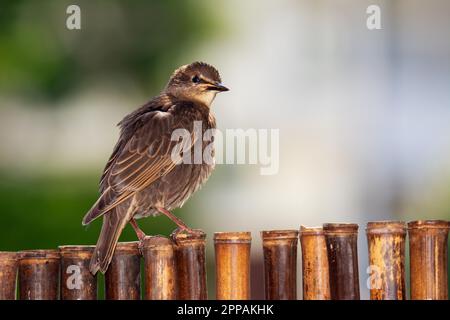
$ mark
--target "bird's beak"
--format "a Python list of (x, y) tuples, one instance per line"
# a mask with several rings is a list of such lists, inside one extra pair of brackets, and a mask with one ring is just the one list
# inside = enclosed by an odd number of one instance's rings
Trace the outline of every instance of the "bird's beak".
[(228, 91), (229, 91), (229, 89), (220, 83), (213, 83), (215, 84), (211, 84), (208, 86), (208, 90), (212, 90), (221, 92)]

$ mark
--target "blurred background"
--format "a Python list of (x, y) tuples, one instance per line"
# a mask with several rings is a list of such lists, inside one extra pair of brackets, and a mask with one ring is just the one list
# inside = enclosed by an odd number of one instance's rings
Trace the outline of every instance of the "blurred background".
[[(360, 224), (359, 255), (362, 297), (367, 298), (367, 250), (364, 228), (366, 221), (381, 220), (450, 219), (450, 20), (450, 2), (443, 0), (405, 0), (367, 1), (363, 0), (193, 1), (36, 1), (2, 0), (0, 8), (0, 250), (51, 248), (65, 244), (95, 244), (102, 221), (96, 221), (87, 228), (81, 226), (81, 219), (98, 197), (98, 181), (118, 135), (116, 124), (129, 112), (143, 104), (162, 89), (175, 67), (198, 60), (209, 62), (218, 68), (230, 92), (219, 95), (213, 106), (219, 129), (251, 128), (280, 129), (280, 169), (277, 175), (261, 176), (257, 165), (218, 165), (207, 185), (176, 213), (191, 226), (208, 232), (209, 281), (213, 298), (213, 231), (253, 231), (252, 264), (253, 298), (263, 298), (261, 243), (259, 231), (270, 229), (296, 229), (301, 225), (313, 226), (328, 222), (354, 222)], [(149, 234), (169, 234), (175, 227), (164, 217), (141, 219), (140, 226)], [(381, 30), (368, 30), (366, 9), (371, 3), (381, 6)], [(71, 3), (81, 7), (81, 30), (68, 30), (66, 8)], [(136, 239), (131, 227), (127, 227), (120, 240), (127, 241)]]

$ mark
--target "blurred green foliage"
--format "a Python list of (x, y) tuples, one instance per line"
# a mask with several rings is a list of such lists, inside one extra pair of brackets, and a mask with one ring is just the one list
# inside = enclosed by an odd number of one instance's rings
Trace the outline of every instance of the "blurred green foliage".
[[(0, 176), (0, 204), (2, 211), (0, 218), (0, 250), (9, 250), (13, 251), (26, 249), (47, 248), (55, 248), (60, 245), (71, 244), (95, 244), (100, 230), (101, 218), (86, 227), (81, 225), (81, 219), (98, 197), (97, 187), (98, 183), (98, 176), (84, 173), (59, 176), (21, 176), (2, 172)], [(176, 226), (166, 218), (161, 216), (138, 221), (141, 227), (147, 234), (163, 234), (168, 235)], [(132, 228), (128, 225), (122, 234), (121, 241), (133, 241), (138, 240)]]
[[(5, 0), (0, 2), (0, 94), (18, 95), (35, 99), (54, 100), (62, 97), (83, 84), (110, 79), (130, 79), (144, 92), (154, 86), (161, 87), (161, 81), (167, 80), (166, 67), (175, 68), (178, 61), (202, 41), (211, 36), (219, 26), (219, 19), (206, 1), (184, 0), (145, 1), (141, 0), (128, 1), (120, 0), (86, 0), (74, 1), (48, 0), (44, 1), (16, 0)], [(71, 4), (78, 4), (81, 9), (81, 30), (70, 30), (66, 29), (67, 7)]]

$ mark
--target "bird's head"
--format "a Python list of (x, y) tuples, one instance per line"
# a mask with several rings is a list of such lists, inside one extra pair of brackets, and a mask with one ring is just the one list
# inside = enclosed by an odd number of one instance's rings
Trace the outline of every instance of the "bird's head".
[(173, 73), (166, 87), (166, 92), (181, 100), (189, 101), (203, 104), (209, 107), (218, 92), (226, 91), (230, 90), (222, 85), (220, 76), (216, 68), (208, 64), (201, 62), (194, 62), (194, 63), (180, 67)]

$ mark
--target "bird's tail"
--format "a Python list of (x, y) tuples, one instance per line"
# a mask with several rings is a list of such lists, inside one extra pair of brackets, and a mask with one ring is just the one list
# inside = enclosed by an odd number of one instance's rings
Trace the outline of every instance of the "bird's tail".
[(108, 212), (104, 215), (102, 229), (90, 262), (90, 272), (95, 275), (99, 270), (103, 273), (105, 273), (112, 259), (113, 255), (115, 249), (121, 233), (129, 219), (127, 209), (130, 211), (130, 209), (123, 205), (119, 205)]

